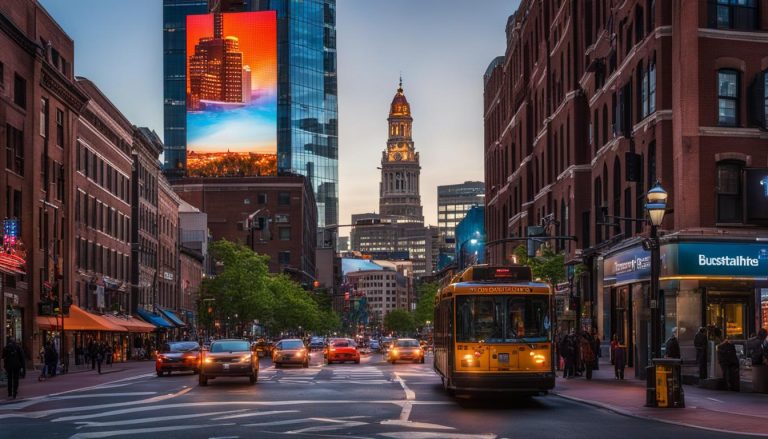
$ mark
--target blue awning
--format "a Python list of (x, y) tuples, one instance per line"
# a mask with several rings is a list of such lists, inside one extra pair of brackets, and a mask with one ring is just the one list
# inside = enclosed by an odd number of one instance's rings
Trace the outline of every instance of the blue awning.
[(143, 309), (139, 308), (137, 312), (141, 318), (159, 328), (172, 328), (175, 326), (167, 321), (161, 316), (157, 314), (151, 313)]
[(172, 322), (177, 326), (181, 327), (185, 327), (187, 323), (183, 322), (173, 311), (157, 306), (159, 307), (157, 307), (166, 318)]

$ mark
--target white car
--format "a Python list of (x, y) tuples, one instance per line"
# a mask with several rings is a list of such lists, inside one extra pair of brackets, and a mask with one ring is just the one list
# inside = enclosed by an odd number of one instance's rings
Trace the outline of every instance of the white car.
[(372, 351), (378, 351), (380, 348), (380, 344), (378, 340), (370, 340), (369, 345), (369, 349)]

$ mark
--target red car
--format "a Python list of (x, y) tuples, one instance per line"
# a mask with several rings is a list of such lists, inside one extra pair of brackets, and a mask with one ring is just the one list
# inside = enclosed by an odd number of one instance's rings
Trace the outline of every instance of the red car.
[(197, 342), (187, 341), (181, 342), (173, 342), (165, 343), (158, 354), (156, 360), (156, 370), (157, 376), (169, 375), (173, 371), (192, 371), (198, 374), (199, 366), (199, 361), (200, 347)]
[(326, 357), (328, 365), (334, 362), (341, 362), (352, 361), (356, 364), (360, 364), (360, 354), (354, 341), (350, 339), (333, 339), (329, 344)]

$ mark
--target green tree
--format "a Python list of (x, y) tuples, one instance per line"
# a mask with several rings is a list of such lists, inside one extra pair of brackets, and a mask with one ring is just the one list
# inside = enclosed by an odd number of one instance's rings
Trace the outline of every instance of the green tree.
[[(235, 325), (242, 324), (257, 319), (265, 321), (271, 316), (274, 303), (273, 296), (267, 288), (268, 270), (268, 257), (257, 254), (245, 246), (224, 240), (213, 242), (210, 248), (211, 255), (216, 262), (218, 270), (215, 276), (205, 279), (201, 287), (201, 309), (206, 324), (211, 324), (214, 319), (230, 322)], [(214, 311), (210, 316), (207, 311), (208, 306), (212, 307)]]
[(518, 263), (531, 267), (533, 277), (547, 283), (554, 289), (557, 284), (566, 280), (565, 261), (565, 257), (563, 253), (557, 253), (548, 247), (542, 247), (541, 256), (528, 257), (526, 247), (521, 245), (516, 248), (514, 252)]
[(412, 314), (407, 311), (400, 309), (396, 309), (389, 312), (384, 319), (385, 330), (394, 332), (400, 335), (411, 333), (415, 330), (415, 323)]
[(413, 314), (414, 319), (417, 326), (424, 326), (427, 321), (432, 321), (434, 318), (434, 307), (435, 299), (439, 286), (438, 282), (429, 282), (420, 284), (417, 288), (417, 294), (418, 300), (416, 308)]

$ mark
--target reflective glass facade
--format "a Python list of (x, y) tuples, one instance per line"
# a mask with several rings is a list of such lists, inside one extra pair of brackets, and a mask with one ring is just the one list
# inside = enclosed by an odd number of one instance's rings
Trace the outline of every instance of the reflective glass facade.
[[(317, 203), (319, 225), (338, 224), (338, 144), (336, 46), (336, 0), (249, 0), (238, 2), (230, 2), (250, 11), (277, 10), (278, 28), (278, 170), (308, 176), (312, 185)], [(206, 13), (208, 2), (199, 0), (164, 0), (165, 138), (165, 169), (170, 177), (184, 168), (186, 151), (185, 112), (185, 67), (184, 63), (185, 19), (187, 14)]]

